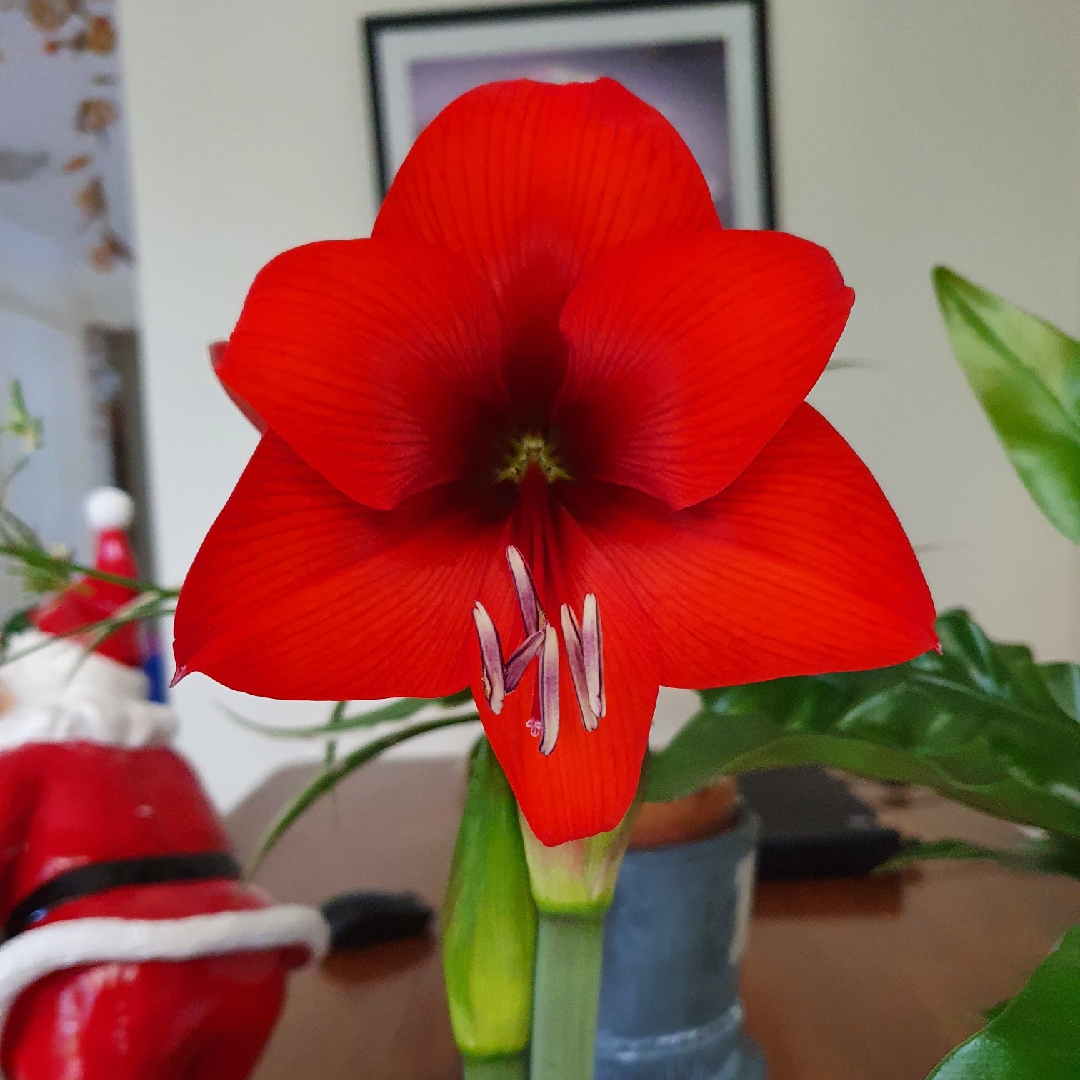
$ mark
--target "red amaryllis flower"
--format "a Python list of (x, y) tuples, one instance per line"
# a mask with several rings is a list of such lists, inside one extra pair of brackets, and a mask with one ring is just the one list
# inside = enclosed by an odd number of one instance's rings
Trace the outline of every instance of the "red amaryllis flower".
[(519, 82), (484, 86), (452, 103), (423, 133), (393, 184), (369, 240), (318, 243), (284, 253), (258, 274), (218, 371), (225, 382), (269, 427), (195, 561), (178, 602), (175, 650), (180, 673), (199, 670), (228, 686), (268, 697), (343, 699), (447, 695), (471, 683), (489, 737), (535, 835), (550, 845), (613, 828), (633, 799), (659, 685), (702, 687), (899, 663), (934, 646), (932, 603), (909, 544), (876, 483), (839, 435), (803, 400), (828, 360), (854, 300), (827, 251), (790, 235), (722, 230), (702, 176), (685, 145), (662, 117), (614, 82), (563, 86)]

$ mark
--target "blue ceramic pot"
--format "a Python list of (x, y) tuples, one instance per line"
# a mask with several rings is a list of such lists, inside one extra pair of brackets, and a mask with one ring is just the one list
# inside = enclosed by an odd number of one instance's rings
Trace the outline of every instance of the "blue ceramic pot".
[(602, 983), (596, 1057), (596, 1080), (765, 1080), (766, 1070), (760, 1052), (743, 1030), (737, 977), (748, 934), (752, 901), (758, 820), (744, 805), (736, 827), (707, 840), (649, 850), (627, 852), (605, 922)]

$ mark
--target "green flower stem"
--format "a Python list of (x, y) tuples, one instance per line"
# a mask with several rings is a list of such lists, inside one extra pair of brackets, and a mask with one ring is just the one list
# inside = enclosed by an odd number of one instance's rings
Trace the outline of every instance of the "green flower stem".
[(486, 1059), (463, 1057), (464, 1080), (526, 1080), (528, 1074), (526, 1054), (520, 1054)]
[(593, 1080), (595, 1044), (600, 988), (603, 936), (603, 913), (571, 914), (552, 914), (541, 911), (539, 919), (530, 1078), (534, 1080)]

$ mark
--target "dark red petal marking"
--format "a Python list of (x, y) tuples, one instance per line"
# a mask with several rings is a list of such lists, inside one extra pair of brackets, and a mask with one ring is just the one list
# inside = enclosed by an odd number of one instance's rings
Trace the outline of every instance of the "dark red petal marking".
[(780, 233), (722, 231), (619, 254), (586, 274), (567, 301), (560, 323), (571, 348), (566, 378), (556, 404), (555, 422), (573, 474), (635, 487), (680, 509), (717, 494), (743, 470), (803, 400), (823, 370), (844, 327), (854, 297), (827, 251), (811, 243)]
[(361, 240), (316, 243), (285, 252), (258, 274), (217, 371), (224, 384), (253, 408), (301, 457), (346, 495), (376, 509), (390, 509), (412, 494), (459, 479), (493, 456), (481, 438), (504, 426), (509, 405), (501, 375), (501, 332), (492, 294), (460, 257), (418, 244)]
[(689, 510), (673, 513), (663, 504), (625, 488), (588, 484), (567, 486), (567, 505), (590, 539), (621, 572), (655, 623), (663, 685), (701, 688), (836, 671), (868, 669), (903, 662), (936, 646), (933, 604), (912, 549), (895, 516), (868, 470), (831, 426), (805, 403), (744, 473), (721, 495)]
[(398, 172), (376, 221), (374, 238), (420, 240), (462, 254), (495, 292), (508, 336), (507, 382), (528, 423), (546, 415), (562, 377), (566, 349), (558, 330), (558, 313), (581, 271), (623, 244), (657, 240), (720, 227), (701, 169), (674, 129), (660, 114), (611, 80), (561, 86), (523, 81), (485, 85), (456, 99), (423, 132)]
[(456, 692), (471, 681), (470, 659), (477, 645), (472, 610), (488, 567), (495, 561), (504, 569), (506, 506), (478, 506), (469, 488), (457, 484), (413, 497), (392, 512), (370, 510), (346, 498), (303, 461), (274, 433), (265, 434), (236, 488), (204, 542), (185, 581), (175, 618), (175, 656), (180, 672), (201, 671), (228, 687), (267, 697), (318, 700), (370, 699), (394, 696), (436, 697)]

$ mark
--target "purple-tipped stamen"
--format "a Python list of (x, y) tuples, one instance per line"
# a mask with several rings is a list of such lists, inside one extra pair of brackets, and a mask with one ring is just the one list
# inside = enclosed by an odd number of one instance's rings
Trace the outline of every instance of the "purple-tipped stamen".
[(584, 667), (591, 709), (598, 719), (606, 714), (606, 694), (604, 682), (602, 630), (596, 594), (588, 593), (584, 600), (581, 630), (581, 638), (584, 660)]
[[(505, 663), (497, 628), (480, 602), (476, 602), (473, 612), (480, 643), (484, 695), (493, 713), (501, 712), (506, 695), (516, 689), (533, 660), (539, 658), (538, 686), (539, 717), (533, 716), (525, 723), (529, 733), (540, 738), (539, 750), (546, 757), (553, 752), (559, 735), (560, 717), (559, 680), (560, 650), (558, 634), (547, 618), (539, 602), (532, 574), (519, 549), (509, 544), (506, 555), (514, 581), (526, 638)], [(568, 603), (561, 606), (561, 622), (568, 664), (585, 731), (594, 731), (606, 710), (603, 668), (603, 645), (597, 597), (590, 593), (585, 596), (581, 623)]]
[(531, 572), (519, 550), (511, 544), (506, 550), (506, 555), (513, 577), (526, 636), (528, 637), (546, 625), (547, 621), (539, 602)]
[(540, 715), (542, 730), (539, 751), (546, 756), (553, 752), (558, 737), (560, 720), (559, 711), (559, 650), (557, 633), (549, 623), (544, 630), (544, 643), (540, 658), (539, 681)]
[(509, 693), (515, 690), (529, 665), (539, 653), (544, 643), (545, 635), (543, 630), (538, 629), (513, 653), (506, 663), (504, 671), (505, 692)]
[(477, 601), (474, 608), (473, 615), (478, 634), (482, 666), (482, 681), (485, 698), (493, 713), (498, 714), (502, 709), (506, 691), (506, 687), (501, 644), (497, 629), (485, 608)]
[(587, 732), (595, 730), (598, 724), (598, 718), (593, 709), (589, 696), (580, 627), (576, 617), (569, 605), (563, 604), (561, 608), (561, 621), (568, 663), (583, 723)]

